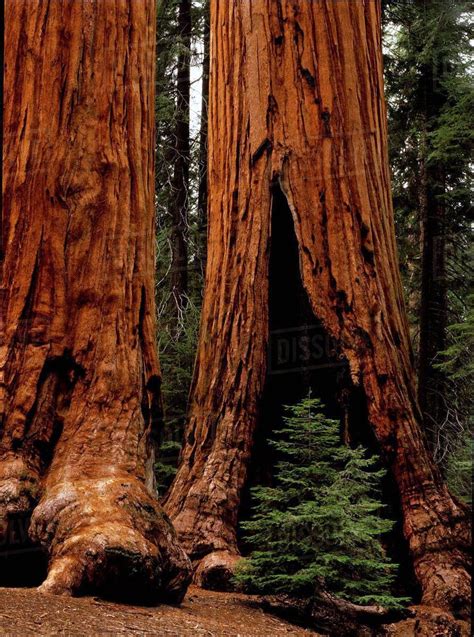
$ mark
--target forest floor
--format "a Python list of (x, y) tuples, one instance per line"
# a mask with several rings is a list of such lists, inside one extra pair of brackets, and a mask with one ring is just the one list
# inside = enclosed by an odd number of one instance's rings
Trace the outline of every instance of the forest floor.
[(104, 635), (174, 636), (179, 637), (198, 636), (217, 637), (278, 637), (282, 635), (289, 637), (303, 637), (318, 634), (290, 624), (251, 606), (248, 597), (240, 594), (211, 592), (191, 587), (183, 603), (179, 608), (170, 606), (148, 607), (131, 606), (102, 601), (95, 598), (71, 598), (40, 594), (34, 589), (18, 589), (0, 588), (0, 635), (5, 637), (11, 635), (24, 637), (50, 635), (64, 635), (68, 637), (89, 637)]
[[(140, 637), (165, 636), (184, 637), (281, 637), (323, 637), (314, 631), (296, 626), (265, 612), (255, 604), (255, 599), (242, 594), (212, 592), (191, 586), (181, 607), (166, 606), (148, 607), (127, 605), (104, 601), (93, 597), (73, 598), (42, 594), (31, 588), (0, 588), (0, 637), (62, 636), (67, 637), (135, 636)], [(413, 608), (412, 618), (382, 627), (376, 634), (390, 637), (470, 637), (470, 629), (468, 623), (456, 621), (447, 613), (428, 607), (418, 606)], [(362, 630), (362, 635), (375, 634)]]

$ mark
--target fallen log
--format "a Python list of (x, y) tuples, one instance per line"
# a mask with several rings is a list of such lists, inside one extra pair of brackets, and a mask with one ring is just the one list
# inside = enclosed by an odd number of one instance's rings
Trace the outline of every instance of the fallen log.
[(358, 605), (336, 597), (328, 592), (323, 592), (312, 598), (300, 599), (286, 595), (262, 596), (255, 602), (264, 610), (300, 625), (309, 626), (314, 630), (323, 632), (331, 637), (374, 637), (385, 634), (383, 626), (387, 624), (393, 624), (414, 614), (410, 609), (391, 610), (375, 605)]

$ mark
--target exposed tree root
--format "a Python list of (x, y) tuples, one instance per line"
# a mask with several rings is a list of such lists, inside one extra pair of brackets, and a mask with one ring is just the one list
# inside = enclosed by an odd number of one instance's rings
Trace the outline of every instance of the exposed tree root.
[(49, 575), (39, 590), (59, 594), (98, 594), (111, 598), (152, 603), (159, 601), (180, 602), (183, 598), (191, 577), (191, 565), (183, 550), (178, 545), (176, 535), (169, 520), (139, 481), (124, 477), (61, 483), (47, 490), (33, 514), (30, 532), (50, 553)]
[(421, 603), (428, 606), (446, 609), (461, 619), (469, 618), (471, 611), (471, 526), (467, 507), (450, 496), (445, 487), (438, 492), (428, 493), (424, 502), (415, 497), (405, 500), (405, 534), (408, 539), (416, 576), (422, 587)]
[(471, 600), (470, 577), (463, 554), (459, 551), (446, 552), (444, 553), (437, 553), (433, 556), (428, 556), (417, 562), (415, 559), (415, 567), (420, 580), (424, 582), (422, 600), (424, 605), (440, 608), (450, 608), (454, 616), (463, 619), (469, 619), (471, 611)]
[(414, 606), (410, 608), (412, 616), (408, 619), (383, 626), (383, 632), (378, 633), (384, 637), (470, 637), (471, 633), (470, 626), (468, 622), (455, 619), (449, 612), (443, 611), (438, 608), (423, 606)]
[(205, 589), (219, 591), (230, 591), (235, 589), (232, 580), (237, 562), (240, 560), (240, 556), (235, 553), (227, 551), (217, 551), (208, 554), (199, 562), (195, 570), (193, 580), (195, 584)]
[[(30, 468), (21, 456), (11, 453), (5, 454), (0, 463), (0, 521), (5, 521), (9, 516), (17, 514), (27, 516), (31, 515), (32, 510), (35, 504), (38, 494), (40, 480), (37, 472)], [(0, 524), (0, 535), (2, 532), (2, 527)]]

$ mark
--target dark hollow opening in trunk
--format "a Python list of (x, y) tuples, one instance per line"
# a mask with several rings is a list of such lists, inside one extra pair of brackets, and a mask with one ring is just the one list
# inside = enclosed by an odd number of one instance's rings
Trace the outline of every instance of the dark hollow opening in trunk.
[(267, 369), (265, 387), (260, 409), (260, 419), (256, 435), (254, 461), (251, 466), (251, 483), (269, 484), (272, 478), (274, 458), (267, 441), (273, 430), (280, 428), (286, 405), (293, 405), (310, 394), (323, 402), (325, 413), (328, 417), (343, 421), (343, 411), (340, 396), (349, 379), (349, 369), (347, 361), (339, 355), (336, 341), (330, 337), (319, 320), (315, 317), (301, 279), (298, 246), (293, 220), (285, 195), (279, 186), (274, 186), (273, 193), (269, 274), (269, 343), (267, 355)]
[(12, 515), (8, 518), (5, 530), (1, 537), (2, 542), (0, 548), (0, 586), (7, 587), (31, 587), (38, 586), (46, 579), (47, 571), (47, 556), (37, 544), (33, 544), (28, 536), (28, 529), (30, 521), (30, 515)]
[[(367, 404), (363, 389), (352, 384), (348, 362), (341, 353), (339, 345), (327, 332), (314, 314), (307, 294), (303, 286), (300, 269), (298, 244), (292, 215), (285, 195), (278, 184), (273, 189), (271, 228), (271, 245), (269, 269), (269, 341), (266, 379), (247, 482), (241, 502), (240, 519), (249, 519), (251, 505), (250, 490), (254, 485), (272, 485), (274, 467), (276, 460), (275, 453), (268, 442), (273, 432), (282, 426), (286, 405), (293, 405), (309, 395), (321, 399), (326, 417), (338, 420), (341, 424), (341, 440), (354, 446), (363, 445), (371, 453), (380, 456), (380, 447), (368, 420)], [(399, 582), (396, 587), (403, 595), (412, 590), (414, 578), (400, 524), (396, 526), (386, 545), (391, 558), (401, 565)], [(383, 501), (388, 504), (387, 513), (393, 519), (400, 519), (397, 490), (391, 477), (387, 475), (383, 485)], [(241, 550), (246, 555), (248, 548), (240, 535)]]

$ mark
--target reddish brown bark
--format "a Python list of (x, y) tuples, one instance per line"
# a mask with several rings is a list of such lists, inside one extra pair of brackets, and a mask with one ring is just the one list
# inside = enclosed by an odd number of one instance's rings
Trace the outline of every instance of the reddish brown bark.
[(58, 593), (89, 592), (142, 599), (182, 599), (189, 577), (189, 563), (154, 494), (152, 434), (160, 412), (160, 372), (155, 349), (154, 270), (154, 169), (153, 165), (155, 0), (130, 3), (125, 0), (31, 2), (27, 0), (9, 0), (6, 4), (6, 31), (8, 39), (5, 55), (3, 226), (1, 369), (3, 395), (0, 436), (0, 519), (4, 527), (14, 516), (33, 517), (28, 534), (49, 552), (49, 569), (42, 590)]
[(362, 389), (370, 423), (399, 489), (406, 537), (425, 602), (466, 612), (469, 598), (468, 552), (469, 532), (465, 509), (449, 495), (426, 449), (415, 392), (415, 380), (396, 254), (387, 152), (380, 32), (380, 6), (378, 2), (267, 0), (220, 2), (211, 2), (211, 76), (209, 130), (209, 248), (200, 343), (184, 447), (179, 469), (165, 505), (189, 554), (195, 559), (221, 550), (224, 564), (231, 564), (226, 552), (237, 553), (236, 524), (242, 489), (245, 482), (264, 384), (268, 335), (268, 290), (272, 197), (272, 185), (277, 184), (288, 200), (298, 243), (300, 275), (313, 312), (340, 347), (349, 364), (353, 385)]

